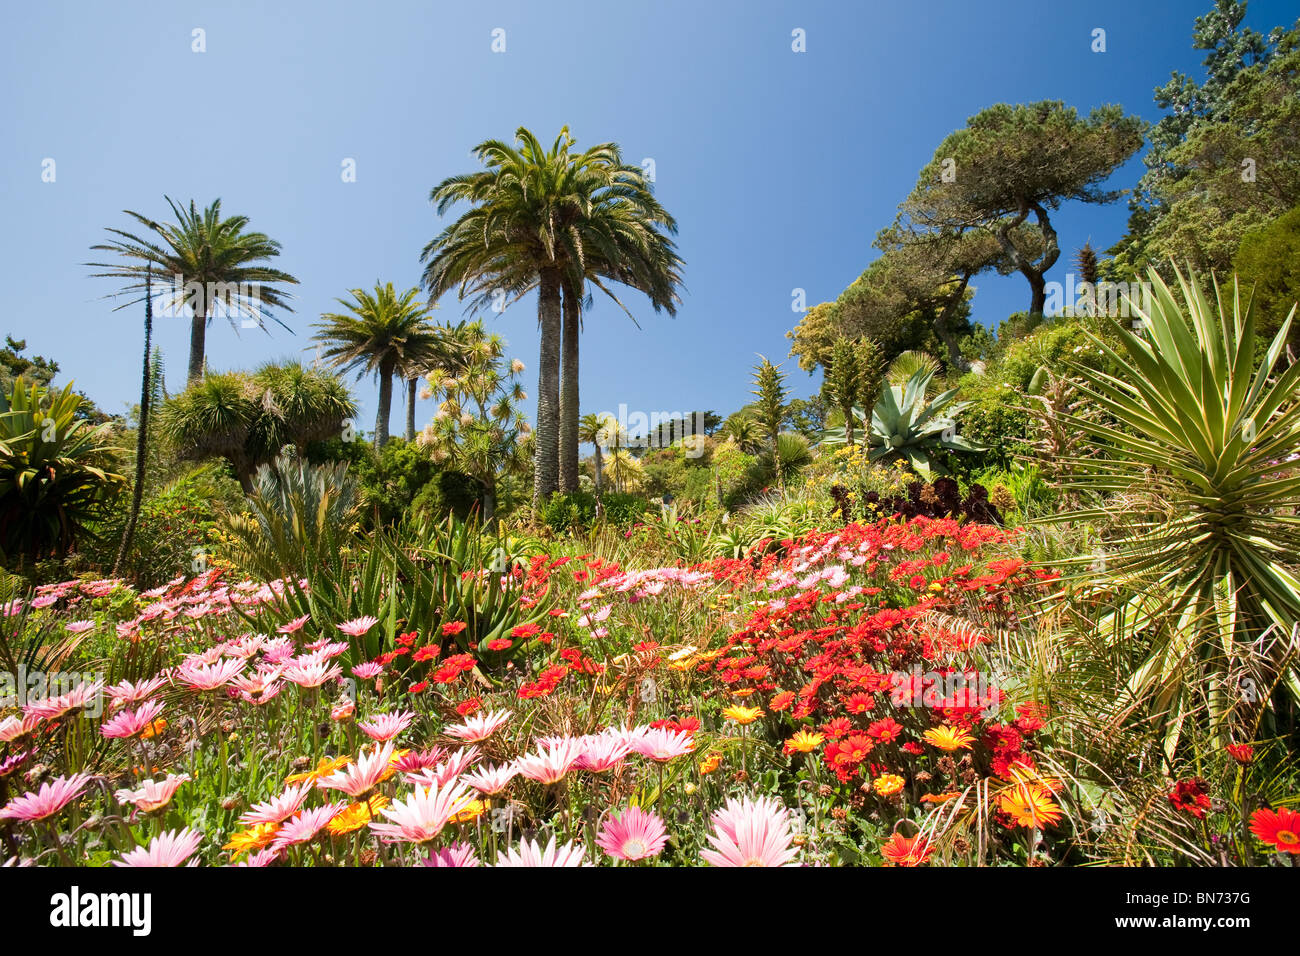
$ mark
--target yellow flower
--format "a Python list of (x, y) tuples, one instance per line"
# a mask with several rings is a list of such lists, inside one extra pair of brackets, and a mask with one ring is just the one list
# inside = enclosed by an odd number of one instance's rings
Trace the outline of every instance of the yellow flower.
[(1050, 791), (1045, 787), (1034, 784), (1021, 784), (999, 796), (999, 809), (1013, 817), (1019, 826), (1041, 828), (1055, 824), (1061, 818), (1062, 812), (1052, 799)]
[(731, 692), (733, 697), (742, 698), (747, 698), (756, 692), (756, 688), (739, 688)]
[(904, 778), (898, 775), (892, 774), (883, 774), (874, 781), (873, 786), (875, 790), (879, 795), (888, 797), (893, 795), (902, 790), (905, 784)]
[(389, 799), (377, 793), (367, 800), (354, 803), (332, 818), (326, 826), (326, 830), (332, 835), (342, 835), (354, 832), (365, 826), (377, 816), (379, 810), (389, 803)]
[(811, 732), (804, 727), (785, 742), (784, 747), (786, 753), (808, 753), (820, 746), (824, 739), (823, 734)]
[(974, 742), (974, 737), (962, 729), (945, 725), (923, 732), (924, 739), (937, 748), (949, 752), (961, 749), (969, 749)]
[(271, 843), (281, 826), (276, 823), (265, 823), (255, 825), (248, 830), (240, 831), (232, 834), (229, 843), (225, 845), (223, 849), (232, 851), (232, 860), (236, 860), (242, 855), (253, 850), (262, 849)]
[(404, 756), (410, 752), (409, 748), (395, 750), (390, 759), (389, 764), (379, 779), (383, 782), (391, 778), (397, 771), (397, 765)]
[(285, 779), (285, 787), (306, 781), (314, 783), (323, 778), (331, 775), (351, 763), (351, 758), (346, 756), (335, 758), (322, 758), (314, 770), (291, 775)]
[(742, 725), (746, 725), (753, 722), (765, 713), (758, 707), (747, 707), (743, 705), (736, 704), (723, 709), (721, 713), (724, 718), (731, 720)]
[(717, 752), (712, 752), (703, 760), (699, 762), (699, 770), (702, 775), (706, 775), (712, 773), (720, 766), (721, 760), (721, 754)]
[(470, 800), (448, 819), (450, 823), (461, 823), (473, 821), (483, 814), (489, 808), (489, 800)]

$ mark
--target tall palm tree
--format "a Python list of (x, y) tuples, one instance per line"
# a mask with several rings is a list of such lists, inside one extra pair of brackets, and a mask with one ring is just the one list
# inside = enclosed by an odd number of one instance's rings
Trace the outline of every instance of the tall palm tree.
[(378, 377), (379, 398), (375, 429), (375, 447), (381, 449), (388, 439), (394, 375), (400, 373), (409, 381), (412, 371), (434, 365), (443, 353), (443, 339), (429, 317), (429, 306), (417, 300), (419, 289), (412, 288), (399, 295), (391, 282), (381, 286), (377, 281), (373, 293), (358, 289), (351, 290), (352, 301), (338, 300), (349, 312), (323, 314), (314, 339), (325, 344), (324, 356), (332, 366), (358, 371), (358, 379), (369, 373)]
[(609, 142), (597, 148), (608, 158), (583, 171), (578, 180), (586, 195), (569, 229), (578, 235), (577, 256), (569, 265), (564, 284), (560, 403), (559, 490), (574, 491), (578, 486), (579, 407), (579, 341), (584, 307), (588, 309), (591, 297), (583, 295), (588, 282), (606, 294), (637, 324), (635, 318), (607, 283), (623, 284), (647, 295), (654, 310), (676, 315), (682, 263), (668, 234), (676, 234), (676, 223), (654, 197), (640, 167), (624, 164), (617, 146)]
[[(129, 232), (112, 228), (106, 230), (123, 238), (90, 247), (119, 254), (127, 263), (86, 263), (91, 266), (110, 270), (94, 276), (130, 279), (123, 292), (144, 291), (151, 267), (178, 282), (166, 303), (168, 310), (177, 314), (192, 311), (188, 382), (193, 383), (203, 376), (207, 325), (220, 310), (236, 329), (236, 317), (264, 329), (269, 308), (292, 310), (287, 304), (288, 293), (276, 285), (297, 284), (298, 280), (289, 274), (263, 265), (280, 254), (280, 245), (265, 234), (245, 231), (250, 219), (244, 215), (222, 219), (220, 198), (200, 212), (192, 199), (187, 212), (166, 196), (177, 222), (164, 225), (130, 209), (124, 212), (155, 233), (157, 240), (141, 238)], [(278, 318), (273, 320), (288, 329)]]
[[(623, 164), (614, 144), (600, 144), (581, 153), (570, 152), (574, 142), (565, 127), (548, 151), (526, 127), (516, 131), (517, 149), (494, 139), (483, 143), (474, 152), (487, 169), (446, 179), (430, 195), (440, 215), (457, 202), (469, 202), (470, 208), (423, 249), (424, 284), (435, 297), (455, 287), (475, 310), (505, 298), (513, 300), (536, 288), (541, 331), (534, 496), (535, 501), (560, 489), (561, 413), (560, 371), (566, 290), (572, 339), (566, 448), (572, 461), (572, 482), (576, 485), (578, 403), (576, 342), (583, 290), (588, 279), (606, 292), (605, 279), (652, 288), (650, 279), (639, 277), (637, 251), (644, 258), (651, 240), (627, 222), (637, 218), (622, 207), (648, 206), (649, 193), (632, 182), (641, 172)], [(656, 217), (670, 227), (672, 223), (661, 210), (641, 216), (645, 223)], [(672, 296), (654, 285), (659, 301), (672, 303)]]

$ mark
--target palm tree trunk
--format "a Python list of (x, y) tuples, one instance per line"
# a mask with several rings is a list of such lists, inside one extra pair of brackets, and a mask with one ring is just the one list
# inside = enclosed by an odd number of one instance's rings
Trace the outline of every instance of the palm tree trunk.
[(415, 435), (416, 391), (418, 377), (412, 377), (407, 380), (407, 394), (405, 438), (408, 443), (414, 441)]
[(204, 374), (205, 345), (207, 316), (206, 303), (202, 307), (196, 308), (191, 325), (191, 337), (187, 384), (192, 384), (202, 379)]
[(565, 284), (563, 298), (562, 357), (560, 396), (559, 450), (559, 485), (562, 492), (568, 493), (578, 490), (579, 434), (579, 345), (581, 310), (581, 293), (573, 289), (572, 284)]
[(130, 549), (142, 503), (147, 459), (147, 437), (152, 388), (151, 349), (152, 317), (151, 286), (152, 271), (150, 266), (147, 272), (146, 283), (143, 367), (142, 386), (136, 448), (136, 463), (131, 507), (111, 574), (112, 578), (117, 576)]
[(389, 436), (389, 422), (390, 416), (395, 363), (392, 359), (385, 359), (381, 362), (379, 374), (379, 399), (375, 430), (375, 449), (380, 450), (386, 444)]
[(545, 500), (558, 489), (559, 427), (559, 381), (562, 325), (561, 310), (560, 275), (554, 268), (541, 270), (538, 303), (540, 329), (539, 364), (539, 377), (533, 500), (535, 505)]
[(601, 448), (598, 442), (595, 445), (595, 484), (596, 494), (599, 496), (602, 489), (603, 459)]

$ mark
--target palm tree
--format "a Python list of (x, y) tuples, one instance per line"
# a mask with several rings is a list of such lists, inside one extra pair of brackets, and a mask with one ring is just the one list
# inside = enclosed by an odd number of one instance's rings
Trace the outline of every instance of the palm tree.
[(642, 463), (626, 449), (616, 449), (610, 455), (607, 466), (608, 473), (618, 492), (633, 492), (641, 488), (644, 480), (644, 469)]
[(261, 465), (273, 463), (286, 445), (294, 445), (302, 456), (308, 442), (339, 435), (345, 421), (356, 413), (356, 406), (344, 386), (334, 375), (295, 363), (265, 365), (254, 374), (235, 372), (210, 374), (167, 402), (159, 419), (160, 430), (182, 460), (227, 459), (246, 493), (253, 493), (253, 476)]
[(595, 490), (598, 497), (602, 490), (603, 462), (602, 447), (609, 442), (619, 427), (616, 419), (608, 413), (601, 414), (589, 413), (580, 420), (579, 427), (579, 438), (582, 443), (591, 443), (594, 447), (595, 481)]
[[(608, 279), (648, 290), (656, 307), (672, 304), (676, 260), (670, 243), (652, 229), (652, 222), (675, 228), (644, 187), (640, 171), (624, 165), (614, 144), (601, 144), (578, 154), (569, 152), (574, 142), (565, 127), (548, 150), (523, 126), (516, 132), (517, 149), (494, 139), (483, 143), (474, 152), (487, 168), (479, 172), (451, 177), (435, 187), (430, 195), (440, 215), (456, 202), (470, 202), (471, 208), (424, 247), (424, 283), (434, 298), (456, 286), (462, 298), (471, 297), (473, 310), (537, 290), (539, 323), (541, 327), (534, 497), (535, 502), (560, 489), (561, 413), (560, 366), (566, 311), (569, 318), (565, 432), (566, 454), (565, 478), (576, 486), (578, 412), (577, 375), (577, 340), (583, 290), (588, 280), (608, 293), (602, 281)], [(653, 274), (642, 262), (658, 262), (662, 272)]]
[(761, 449), (763, 442), (763, 431), (758, 422), (749, 414), (736, 413), (729, 417), (721, 429), (722, 436), (733, 441), (741, 451), (747, 454), (755, 454)]
[(583, 308), (589, 308), (590, 296), (584, 297), (584, 286), (589, 282), (607, 295), (637, 324), (635, 318), (606, 282), (622, 284), (646, 294), (654, 310), (675, 316), (683, 262), (665, 233), (676, 234), (676, 223), (654, 197), (640, 167), (623, 164), (617, 145), (608, 143), (595, 148), (609, 158), (586, 169), (578, 180), (586, 194), (576, 219), (569, 228), (581, 238), (575, 246), (579, 256), (571, 263), (564, 283), (560, 403), (559, 490), (570, 493), (578, 488), (579, 407), (579, 344)]
[(388, 439), (394, 374), (401, 373), (408, 381), (416, 370), (434, 365), (443, 353), (443, 338), (430, 320), (428, 305), (417, 300), (418, 288), (409, 289), (399, 296), (391, 282), (382, 286), (377, 282), (373, 293), (358, 289), (351, 290), (352, 301), (336, 300), (348, 310), (348, 314), (326, 313), (315, 327), (321, 329), (313, 338), (327, 345), (323, 354), (332, 366), (358, 371), (358, 378), (370, 373), (378, 376), (379, 398), (375, 429), (375, 448), (381, 449)]
[(129, 209), (124, 212), (157, 234), (157, 242), (119, 229), (106, 230), (123, 238), (90, 248), (114, 252), (129, 261), (125, 263), (86, 263), (109, 271), (93, 275), (131, 280), (122, 291), (145, 291), (151, 269), (175, 277), (177, 285), (167, 299), (167, 309), (174, 314), (192, 311), (188, 382), (193, 383), (204, 375), (206, 328), (220, 310), (236, 329), (237, 316), (264, 329), (268, 309), (280, 307), (292, 312), (286, 301), (290, 296), (276, 284), (298, 284), (295, 277), (262, 264), (280, 255), (280, 244), (261, 233), (245, 232), (249, 217), (236, 215), (222, 220), (220, 198), (200, 212), (192, 199), (187, 212), (165, 197), (175, 216), (175, 224), (162, 224)]

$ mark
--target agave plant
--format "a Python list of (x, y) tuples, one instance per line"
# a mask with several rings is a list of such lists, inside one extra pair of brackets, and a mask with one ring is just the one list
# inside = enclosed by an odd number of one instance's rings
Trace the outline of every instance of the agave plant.
[[(903, 383), (885, 387), (872, 411), (866, 442), (870, 461), (905, 460), (920, 477), (927, 478), (944, 471), (939, 459), (939, 450), (977, 451), (982, 449), (956, 434), (956, 416), (969, 404), (954, 401), (959, 390), (950, 388), (927, 401), (926, 397), (934, 372), (928, 368), (919, 368)], [(820, 443), (828, 445), (845, 444), (845, 428), (837, 427), (823, 432)], [(854, 414), (865, 421), (864, 411), (854, 408)]]
[[(1167, 720), (1166, 752), (1172, 756), (1181, 726), (1199, 695), (1213, 725), (1222, 729), (1245, 697), (1264, 698), (1274, 684), (1285, 683), (1300, 700), (1294, 652), (1266, 635), (1290, 634), (1300, 616), (1300, 583), (1294, 570), (1300, 549), (1300, 479), (1295, 460), (1300, 443), (1300, 363), (1278, 370), (1295, 310), (1264, 349), (1257, 348), (1256, 317), (1235, 283), (1226, 295), (1215, 282), (1212, 303), (1193, 274), (1177, 273), (1179, 296), (1151, 269), (1152, 301), (1137, 330), (1103, 317), (1109, 335), (1092, 339), (1123, 372), (1114, 375), (1067, 362), (1083, 395), (1102, 415), (1064, 414), (1061, 420), (1094, 439), (1099, 455), (1071, 459), (1072, 489), (1095, 503), (1055, 520), (1104, 522), (1114, 517), (1117, 501), (1129, 502), (1103, 559), (1081, 575), (1095, 587), (1120, 592), (1113, 610), (1097, 626), (1115, 640), (1146, 642), (1144, 660), (1129, 676), (1128, 689), (1135, 699), (1148, 701)], [(1267, 684), (1246, 695), (1230, 678), (1250, 666)]]
[(79, 416), (84, 399), (73, 392), (71, 382), (58, 392), (36, 384), (28, 386), (22, 377), (15, 380), (11, 394), (0, 393), (0, 559), (15, 557), (32, 562), (50, 556), (64, 557), (100, 514), (108, 497), (125, 486), (125, 477), (101, 467), (108, 455), (122, 450), (109, 445), (112, 425), (95, 425)]

